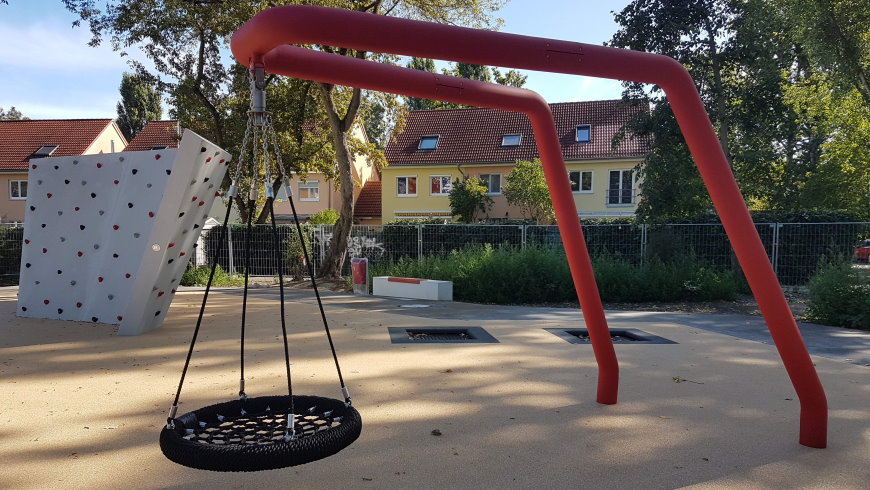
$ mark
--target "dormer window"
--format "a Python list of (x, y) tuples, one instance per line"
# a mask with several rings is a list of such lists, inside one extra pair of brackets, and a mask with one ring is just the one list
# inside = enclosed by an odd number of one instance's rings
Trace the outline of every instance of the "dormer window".
[(519, 146), (521, 143), (522, 134), (505, 134), (502, 138), (501, 146), (506, 147)]
[(58, 147), (58, 145), (47, 145), (41, 147), (34, 152), (31, 156), (31, 158), (41, 158), (50, 156)]
[(437, 135), (427, 135), (421, 137), (419, 142), (418, 149), (423, 150), (435, 150), (437, 147), (439, 136)]
[(575, 138), (576, 142), (586, 143), (591, 141), (591, 125), (578, 125), (576, 127)]
[(149, 149), (153, 151), (159, 150), (163, 150), (167, 149), (167, 146), (154, 146)]

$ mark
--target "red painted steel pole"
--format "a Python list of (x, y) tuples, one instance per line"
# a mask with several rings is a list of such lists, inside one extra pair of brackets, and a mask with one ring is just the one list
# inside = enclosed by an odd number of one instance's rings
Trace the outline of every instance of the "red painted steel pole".
[[(255, 63), (261, 63), (271, 73), (335, 84), (350, 83), (357, 87), (412, 96), (524, 113), (530, 119), (553, 203), (572, 277), (599, 367), (597, 402), (605, 404), (616, 404), (618, 392), (618, 364), (595, 280), (590, 258), (580, 224), (551, 111), (546, 101), (534, 92), (524, 89), (452, 77), (376, 63), (289, 46), (281, 46), (270, 51), (261, 59), (257, 58)], [(348, 82), (349, 73), (353, 81)]]
[[(822, 386), (744, 202), (693, 82), (683, 66), (665, 56), (571, 42), (478, 30), (320, 7), (293, 6), (269, 9), (258, 14), (236, 32), (232, 40), (232, 51), (238, 62), (248, 66), (282, 44), (321, 44), (370, 51), (559, 73), (573, 74), (657, 84), (663, 88), (669, 99), (682, 131), (763, 315), (801, 403), (800, 444), (812, 447), (825, 448), (827, 436), (827, 402)], [(354, 85), (355, 73), (347, 72), (341, 76), (342, 83)], [(453, 88), (442, 88), (433, 96), (440, 100)], [(604, 368), (596, 351), (599, 368)], [(597, 334), (590, 330), (593, 343)]]

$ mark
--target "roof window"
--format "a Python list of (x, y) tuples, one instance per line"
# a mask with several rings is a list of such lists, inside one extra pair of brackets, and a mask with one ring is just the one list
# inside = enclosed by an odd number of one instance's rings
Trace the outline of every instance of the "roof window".
[(167, 149), (167, 146), (154, 146), (149, 149), (151, 150), (163, 150)]
[(501, 147), (519, 146), (521, 143), (522, 134), (506, 134), (502, 136), (502, 140)]
[(575, 139), (578, 142), (591, 142), (591, 125), (585, 124), (587, 125), (580, 125), (576, 126)]
[(47, 145), (41, 147), (34, 152), (31, 156), (31, 158), (41, 158), (50, 156), (58, 147), (58, 145)]
[(435, 150), (437, 147), (439, 136), (437, 135), (427, 135), (421, 137), (419, 142), (418, 149), (423, 150)]

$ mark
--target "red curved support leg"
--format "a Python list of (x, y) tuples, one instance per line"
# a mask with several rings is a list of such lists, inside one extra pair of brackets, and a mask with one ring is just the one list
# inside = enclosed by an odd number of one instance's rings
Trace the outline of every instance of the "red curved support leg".
[(335, 84), (347, 83), (347, 74), (353, 73), (353, 86), (367, 89), (525, 113), (531, 122), (554, 207), (569, 265), (599, 369), (597, 401), (604, 404), (616, 404), (618, 391), (618, 364), (595, 280), (590, 258), (580, 224), (552, 115), (548, 103), (537, 94), (529, 90), (433, 74), (426, 72), (375, 63), (288, 46), (283, 46), (272, 50), (260, 60), (268, 72), (300, 78)]
[[(682, 66), (669, 57), (578, 43), (471, 29), (320, 7), (293, 6), (275, 8), (259, 13), (236, 32), (232, 40), (232, 52), (240, 63), (249, 66), (277, 47), (286, 44), (322, 44), (362, 50), (540, 71), (582, 75), (657, 84), (663, 88), (668, 97), (691, 152), (754, 294), (801, 403), (800, 443), (812, 447), (825, 448), (827, 435), (827, 402), (822, 386), (744, 202), (691, 78)], [(575, 282), (584, 285), (577, 291), (588, 322), (599, 368), (599, 402), (608, 403), (616, 402), (616, 394), (603, 389), (604, 380), (615, 388), (615, 354), (613, 380), (608, 373), (612, 344), (601, 339), (607, 329), (592, 326), (603, 322), (603, 311), (600, 319), (593, 303), (600, 304), (594, 286), (586, 290), (584, 278), (591, 277), (592, 270), (569, 252), (569, 261)], [(544, 163), (566, 249), (587, 256), (584, 244), (573, 243), (583, 232), (571, 230), (578, 223), (575, 214), (568, 218), (567, 201), (563, 201), (564, 187), (551, 164)], [(458, 82), (430, 73), (427, 84), (435, 86), (430, 94), (417, 96), (445, 100), (473, 85), (467, 80)], [(361, 84), (358, 73), (335, 69), (333, 83)], [(383, 70), (369, 88), (379, 90), (390, 72)], [(534, 110), (529, 114), (537, 134), (543, 122)], [(327, 70), (331, 62), (317, 54), (311, 61)], [(482, 104), (491, 107), (517, 111), (513, 108)], [(413, 95), (409, 89), (395, 92)], [(373, 69), (367, 76), (378, 76)], [(542, 156), (549, 151), (541, 146)], [(449, 84), (439, 85), (439, 78)]]

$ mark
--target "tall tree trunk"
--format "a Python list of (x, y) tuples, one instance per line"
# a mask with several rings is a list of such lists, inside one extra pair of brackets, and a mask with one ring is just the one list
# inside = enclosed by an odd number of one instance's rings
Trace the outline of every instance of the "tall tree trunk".
[[(361, 89), (354, 89), (351, 99), (344, 117), (339, 117), (332, 94), (334, 85), (320, 83), (319, 87), (328, 116), (338, 170), (341, 196), (341, 207), (338, 220), (334, 225), (332, 238), (319, 272), (318, 277), (337, 279), (341, 277), (349, 237), (353, 221), (353, 187), (351, 155), (347, 143), (348, 132), (352, 127), (361, 102)], [(359, 53), (357, 57), (364, 57), (365, 53)]]

